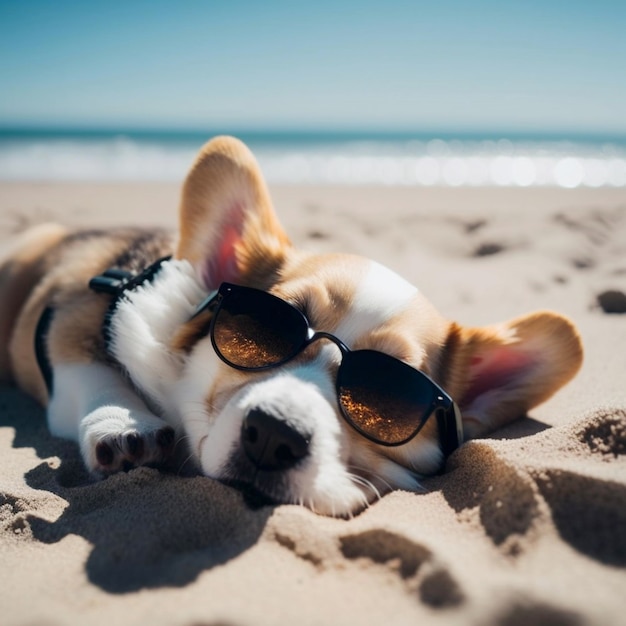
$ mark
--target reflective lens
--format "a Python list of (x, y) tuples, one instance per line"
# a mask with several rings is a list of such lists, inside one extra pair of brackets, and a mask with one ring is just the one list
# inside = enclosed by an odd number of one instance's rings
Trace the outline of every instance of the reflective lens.
[(338, 372), (337, 388), (340, 405), (346, 418), (359, 432), (376, 441), (390, 445), (398, 445), (407, 441), (417, 434), (433, 410), (437, 396), (436, 387), (427, 377), (403, 362), (379, 352), (363, 350), (346, 353)]
[(261, 369), (278, 365), (297, 355), (307, 338), (308, 323), (299, 311), (284, 301), (270, 294), (252, 289), (238, 287), (235, 291), (226, 291), (213, 320), (212, 338), (215, 349), (226, 362), (233, 366), (248, 369)]

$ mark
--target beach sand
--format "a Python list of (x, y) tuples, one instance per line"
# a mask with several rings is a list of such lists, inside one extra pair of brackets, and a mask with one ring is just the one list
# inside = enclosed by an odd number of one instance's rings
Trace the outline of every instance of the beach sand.
[[(238, 492), (204, 477), (183, 477), (143, 468), (93, 484), (85, 473), (75, 445), (48, 435), (43, 410), (17, 389), (0, 388), (0, 622), (4, 625), (208, 625), (347, 624), (601, 625), (626, 624), (626, 314), (608, 313), (603, 308), (622, 308), (619, 292), (626, 293), (626, 191), (615, 189), (438, 189), (292, 186), (272, 188), (277, 211), (295, 242), (312, 249), (357, 252), (382, 262), (414, 282), (445, 315), (468, 325), (490, 324), (536, 309), (555, 309), (571, 317), (581, 330), (586, 352), (583, 369), (573, 381), (529, 415), (483, 440), (467, 443), (449, 458), (445, 474), (424, 481), (425, 493), (393, 492), (350, 521), (326, 518), (294, 505), (249, 509)], [(70, 225), (155, 224), (175, 227), (179, 186), (167, 184), (46, 184), (6, 183), (0, 184), (0, 245), (28, 225), (53, 219)]]

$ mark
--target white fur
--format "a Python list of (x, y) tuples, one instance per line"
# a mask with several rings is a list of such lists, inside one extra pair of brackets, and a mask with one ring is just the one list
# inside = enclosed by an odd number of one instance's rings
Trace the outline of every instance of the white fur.
[(359, 284), (348, 313), (336, 329), (335, 334), (348, 345), (369, 333), (391, 319), (407, 307), (418, 292), (417, 288), (391, 270), (376, 262), (370, 260), (368, 270)]
[[(186, 361), (184, 371), (177, 382), (172, 388), (172, 397), (177, 406), (177, 415), (183, 425), (188, 438), (190, 452), (199, 463), (201, 458), (200, 447), (202, 440), (212, 431), (216, 418), (223, 407), (207, 406), (207, 401), (214, 381), (220, 369), (226, 366), (219, 360), (209, 340), (205, 338), (196, 345)], [(226, 449), (235, 439), (236, 435), (234, 429), (231, 436), (227, 436), (222, 440)], [(236, 381), (238, 376), (234, 369), (230, 370)], [(226, 389), (222, 395), (228, 397)]]
[(190, 318), (198, 305), (207, 294), (199, 283), (191, 264), (186, 261), (170, 261), (164, 263), (161, 269), (153, 280), (128, 293), (126, 298), (119, 303), (111, 324), (112, 340), (110, 348), (113, 355), (127, 370), (131, 378), (147, 397), (151, 403), (169, 415), (177, 416), (177, 407), (171, 403), (171, 386), (177, 381), (183, 366), (182, 357), (171, 350), (170, 343), (176, 330)]
[(154, 415), (127, 382), (117, 371), (106, 365), (99, 363), (88, 363), (84, 364), (62, 364), (54, 368), (54, 392), (48, 407), (48, 424), (52, 434), (79, 442), (85, 462), (90, 470), (98, 469), (95, 454), (96, 444), (107, 436), (124, 434), (131, 431), (147, 434), (158, 430), (167, 425), (164, 421)]

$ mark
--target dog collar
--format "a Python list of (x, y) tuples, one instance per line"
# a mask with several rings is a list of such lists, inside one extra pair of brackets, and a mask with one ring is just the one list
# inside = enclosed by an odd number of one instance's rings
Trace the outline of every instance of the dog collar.
[[(113, 296), (106, 313), (102, 327), (102, 334), (107, 352), (109, 352), (110, 337), (110, 326), (112, 318), (120, 301), (126, 297), (127, 293), (148, 282), (152, 281), (161, 268), (164, 262), (170, 260), (172, 256), (167, 256), (156, 261), (138, 274), (117, 268), (110, 268), (101, 274), (94, 277), (89, 281), (89, 288), (95, 292), (108, 294)], [(47, 306), (41, 314), (36, 327), (34, 339), (34, 346), (36, 359), (49, 394), (52, 392), (53, 380), (53, 372), (47, 349), (47, 337), (54, 315), (54, 306)]]
[(119, 303), (131, 292), (143, 284), (151, 282), (160, 270), (164, 262), (168, 261), (173, 257), (167, 256), (159, 259), (137, 274), (118, 268), (111, 268), (89, 280), (89, 288), (97, 293), (109, 294), (113, 296), (103, 321), (102, 334), (107, 352), (111, 341), (111, 322)]
[(49, 395), (51, 394), (53, 385), (53, 372), (47, 349), (47, 338), (54, 313), (53, 307), (48, 306), (43, 311), (38, 321), (35, 332), (34, 341), (35, 356)]

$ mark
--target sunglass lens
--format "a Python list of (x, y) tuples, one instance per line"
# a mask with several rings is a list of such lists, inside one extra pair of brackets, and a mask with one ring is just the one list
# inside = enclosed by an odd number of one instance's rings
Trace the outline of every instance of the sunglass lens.
[(217, 312), (213, 325), (213, 343), (219, 354), (231, 365), (246, 369), (261, 369), (282, 363), (295, 355), (306, 339), (308, 325), (305, 319), (298, 310), (276, 297), (264, 292), (246, 288), (238, 288), (227, 294)]
[(432, 410), (436, 392), (432, 382), (411, 367), (394, 358), (379, 352), (364, 350), (346, 353), (339, 370), (337, 384), (340, 404), (344, 414), (348, 420), (358, 431), (377, 442), (389, 445), (398, 445), (408, 440), (417, 433)]

